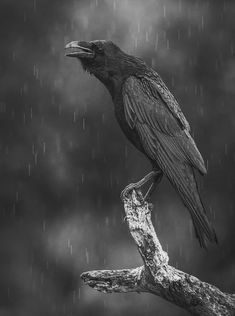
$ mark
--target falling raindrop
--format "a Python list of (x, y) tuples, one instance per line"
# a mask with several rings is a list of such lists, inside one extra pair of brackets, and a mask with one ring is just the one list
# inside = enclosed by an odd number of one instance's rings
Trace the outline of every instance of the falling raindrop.
[(106, 123), (105, 122), (105, 114), (103, 112), (102, 117), (102, 124)]
[(28, 176), (32, 175), (31, 174), (31, 166), (32, 165), (28, 164)]
[(166, 41), (166, 32), (167, 31), (163, 30), (163, 40)]
[(202, 98), (203, 94), (203, 86), (201, 85), (199, 87), (200, 91), (200, 95)]
[(182, 0), (179, 0), (178, 7), (179, 13), (182, 13)]
[(166, 45), (167, 50), (169, 50), (170, 46), (169, 42), (169, 38), (168, 40), (167, 38)]
[(117, 9), (116, 4), (116, 0), (114, 0), (113, 3), (113, 10), (115, 11)]
[(11, 112), (12, 119), (16, 118), (15, 117), (15, 110), (13, 108)]
[(46, 230), (46, 222), (47, 221), (43, 220), (42, 225), (42, 231), (45, 232)]
[(72, 294), (72, 303), (75, 304), (76, 298), (76, 291), (73, 291)]
[(87, 248), (85, 248), (85, 253), (86, 263), (89, 264), (89, 253)]
[(45, 156), (46, 150), (46, 142), (43, 142), (43, 153)]
[(94, 148), (92, 148), (91, 153), (91, 159), (94, 160), (95, 160), (96, 156), (96, 153)]
[(35, 166), (37, 166), (38, 160), (38, 153), (35, 153), (34, 158), (34, 162)]
[(40, 283), (43, 284), (44, 282), (44, 273), (42, 271), (40, 274)]
[(86, 120), (83, 116), (82, 123), (82, 129), (85, 130), (86, 126)]
[(201, 29), (203, 32), (204, 28), (204, 16), (202, 14), (201, 21)]
[(163, 15), (165, 19), (166, 17), (166, 7), (167, 6), (163, 5)]
[(158, 32), (157, 31), (155, 41), (155, 46), (154, 47), (157, 52), (158, 47), (159, 37)]
[(145, 33), (145, 41), (148, 42), (149, 40), (149, 35), (147, 30)]
[(36, 13), (37, 7), (37, 5), (36, 0), (33, 0), (33, 9)]
[(15, 203), (13, 203), (12, 208), (12, 216), (13, 218), (16, 214), (16, 207)]
[(110, 220), (109, 222), (109, 217), (105, 217), (105, 225), (108, 226), (109, 226)]
[(206, 168), (208, 172), (209, 169), (209, 160), (207, 158), (206, 163)]
[(16, 191), (16, 202), (20, 201), (19, 200), (19, 193), (20, 192)]
[(37, 66), (38, 65), (34, 65), (33, 72), (33, 74), (37, 80), (39, 77), (39, 70)]
[(226, 157), (228, 154), (228, 146), (229, 145), (225, 144), (225, 148), (224, 149)]
[(181, 38), (181, 32), (178, 28), (177, 32), (177, 36), (178, 42)]
[(6, 103), (4, 102), (0, 102), (0, 111), (1, 113), (5, 113), (6, 111)]
[(153, 69), (156, 65), (156, 61), (155, 58), (152, 58), (151, 61), (151, 65)]
[(233, 41), (231, 41), (230, 48), (231, 55), (233, 56), (234, 52), (234, 45)]
[(136, 37), (134, 37), (134, 48), (136, 49), (138, 46), (138, 38)]
[(191, 27), (190, 25), (188, 28), (188, 38), (191, 38), (192, 34)]

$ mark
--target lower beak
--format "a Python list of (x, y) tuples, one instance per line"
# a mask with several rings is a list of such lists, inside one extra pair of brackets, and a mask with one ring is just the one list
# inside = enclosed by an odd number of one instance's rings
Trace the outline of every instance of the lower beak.
[(75, 41), (68, 43), (65, 47), (65, 55), (69, 57), (86, 58), (93, 58), (94, 56), (94, 52), (90, 49), (81, 45), (79, 45), (79, 42)]

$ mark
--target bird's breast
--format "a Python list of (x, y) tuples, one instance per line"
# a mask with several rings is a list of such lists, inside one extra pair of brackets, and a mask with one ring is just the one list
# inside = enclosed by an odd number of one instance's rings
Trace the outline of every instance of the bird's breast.
[(119, 94), (113, 99), (115, 111), (115, 116), (123, 132), (130, 142), (138, 149), (142, 152), (145, 153), (138, 133), (137, 132), (135, 128), (132, 129), (129, 125), (126, 119), (124, 109), (124, 104), (122, 94)]

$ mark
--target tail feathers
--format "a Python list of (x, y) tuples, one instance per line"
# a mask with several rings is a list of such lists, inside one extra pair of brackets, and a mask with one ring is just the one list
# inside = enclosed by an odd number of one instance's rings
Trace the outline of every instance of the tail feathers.
[(204, 207), (200, 198), (196, 181), (194, 174), (193, 169), (190, 165), (183, 163), (175, 161), (170, 160), (166, 154), (164, 158), (169, 161), (167, 161), (167, 169), (165, 163), (163, 165), (163, 161), (159, 161), (160, 165), (164, 166), (164, 172), (167, 176), (170, 181), (180, 195), (183, 202), (189, 211), (192, 218), (193, 223), (196, 235), (199, 241), (201, 247), (206, 248), (207, 240), (211, 242), (218, 243), (218, 240), (214, 229), (212, 225), (209, 221), (206, 214)]
[(209, 221), (207, 217), (205, 209), (200, 198), (196, 181), (192, 168), (189, 166), (182, 166), (184, 171), (183, 177), (179, 175), (176, 182), (177, 186), (176, 187), (185, 205), (188, 209), (190, 213), (193, 223), (196, 235), (199, 241), (201, 247), (206, 248), (207, 246), (206, 241), (218, 243), (218, 240), (214, 229), (212, 225)]
[[(207, 248), (207, 240), (213, 243), (218, 243), (218, 240), (214, 229), (211, 224), (208, 220), (205, 213), (201, 217), (201, 211), (193, 211), (193, 213), (190, 209), (190, 212), (192, 219), (195, 231), (196, 237), (198, 238), (200, 246), (203, 248)], [(187, 206), (186, 202), (185, 205)]]

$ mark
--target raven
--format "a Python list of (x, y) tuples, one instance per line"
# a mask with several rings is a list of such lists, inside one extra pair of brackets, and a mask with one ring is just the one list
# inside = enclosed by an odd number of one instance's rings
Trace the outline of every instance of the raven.
[(147, 156), (151, 163), (153, 168), (151, 172), (138, 182), (130, 184), (122, 191), (124, 197), (131, 189), (140, 187), (149, 180), (153, 181), (147, 193), (147, 197), (152, 193), (164, 174), (179, 194), (184, 204), (190, 212), (196, 235), (201, 246), (206, 248), (206, 241), (217, 242), (216, 233), (208, 219), (200, 197), (194, 172), (196, 168), (203, 176), (207, 172), (203, 159), (190, 133), (190, 127), (176, 100), (164, 83), (156, 71), (146, 65), (143, 60), (125, 53), (111, 41), (102, 40), (88, 41), (74, 41), (67, 44), (65, 48), (66, 56), (78, 58), (85, 70), (92, 74), (104, 84), (110, 93), (114, 104), (115, 116), (121, 128), (126, 136), (134, 146)]

